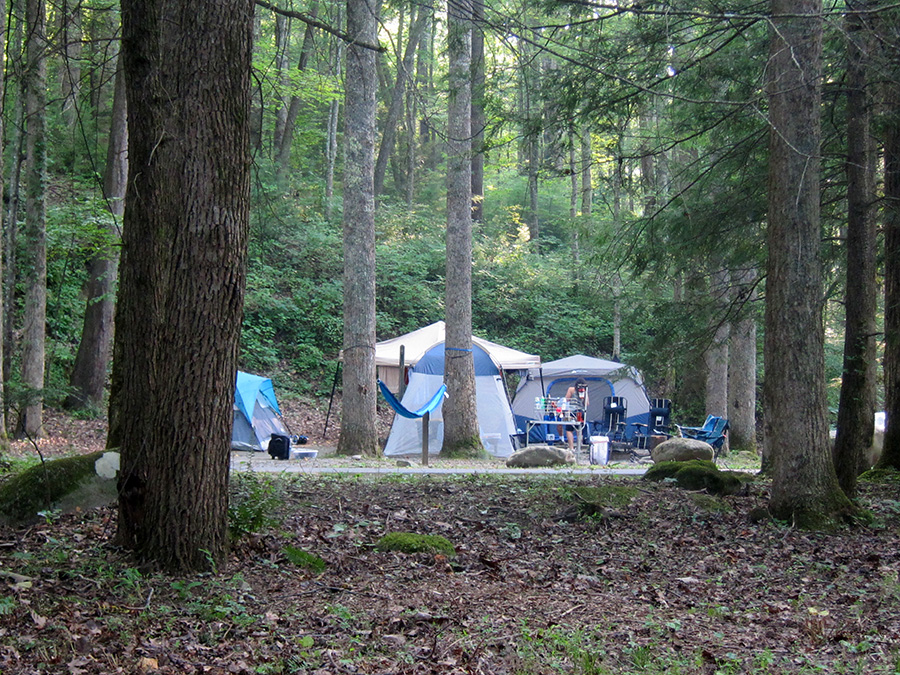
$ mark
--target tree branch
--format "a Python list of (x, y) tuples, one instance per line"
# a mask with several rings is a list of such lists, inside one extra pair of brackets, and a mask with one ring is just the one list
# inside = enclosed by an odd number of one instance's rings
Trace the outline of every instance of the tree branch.
[(291, 10), (283, 9), (265, 0), (254, 0), (255, 4), (283, 16), (298, 19), (310, 26), (317, 28), (337, 37), (349, 44), (372, 50), (378, 52), (386, 52), (387, 48), (380, 45), (373, 45), (360, 42), (346, 33), (332, 27), (307, 14)]

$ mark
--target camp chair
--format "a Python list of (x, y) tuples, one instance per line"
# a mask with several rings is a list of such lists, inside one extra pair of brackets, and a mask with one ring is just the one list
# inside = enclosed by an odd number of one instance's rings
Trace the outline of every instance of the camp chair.
[(729, 426), (728, 420), (723, 417), (717, 416), (709, 415), (704, 423), (703, 427), (691, 427), (675, 425), (683, 437), (701, 440), (711, 445), (714, 451), (714, 460), (718, 457), (727, 437), (727, 433)]
[(650, 407), (648, 416), (649, 424), (639, 423), (633, 423), (637, 430), (637, 435), (642, 437), (638, 439), (638, 447), (647, 448), (650, 436), (661, 436), (670, 437), (670, 423), (672, 404), (670, 399), (655, 398), (650, 400)]
[(604, 397), (603, 404), (603, 418), (599, 425), (599, 431), (601, 435), (605, 435), (612, 441), (624, 441), (627, 424), (627, 400), (623, 397), (614, 396)]

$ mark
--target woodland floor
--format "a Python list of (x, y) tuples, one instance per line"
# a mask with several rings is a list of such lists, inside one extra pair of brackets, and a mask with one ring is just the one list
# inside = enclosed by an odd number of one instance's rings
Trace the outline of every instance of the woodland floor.
[[(226, 566), (214, 575), (174, 578), (141, 568), (112, 544), (116, 517), (112, 508), (54, 517), (25, 529), (0, 529), (0, 673), (313, 673), (318, 674), (543, 673), (900, 673), (900, 504), (897, 485), (864, 485), (859, 502), (874, 514), (874, 521), (829, 534), (801, 532), (782, 522), (750, 523), (749, 510), (766, 503), (768, 484), (754, 482), (743, 495), (715, 498), (637, 479), (585, 476), (276, 476), (248, 473), (235, 480), (236, 495), (247, 504), (276, 504), (265, 510), (275, 521), (235, 543)], [(456, 556), (380, 552), (374, 544), (388, 530), (443, 535), (456, 546)], [(580, 516), (573, 491), (583, 485), (636, 487), (632, 500), (616, 504), (616, 489), (602, 515)]]

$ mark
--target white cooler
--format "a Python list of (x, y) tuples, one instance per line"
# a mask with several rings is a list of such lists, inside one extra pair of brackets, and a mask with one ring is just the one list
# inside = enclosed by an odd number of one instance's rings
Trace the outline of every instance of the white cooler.
[(607, 465), (609, 457), (609, 438), (605, 436), (590, 436), (590, 451), (589, 460), (592, 465), (596, 464)]

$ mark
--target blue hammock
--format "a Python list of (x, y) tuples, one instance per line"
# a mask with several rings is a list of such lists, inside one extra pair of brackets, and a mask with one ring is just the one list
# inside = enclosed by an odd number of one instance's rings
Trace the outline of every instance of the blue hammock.
[(409, 419), (418, 419), (434, 410), (441, 402), (446, 392), (447, 386), (443, 383), (434, 395), (425, 406), (414, 412), (408, 410), (402, 404), (390, 391), (384, 383), (379, 379), (378, 384), (385, 398), (397, 414)]

